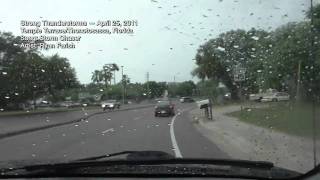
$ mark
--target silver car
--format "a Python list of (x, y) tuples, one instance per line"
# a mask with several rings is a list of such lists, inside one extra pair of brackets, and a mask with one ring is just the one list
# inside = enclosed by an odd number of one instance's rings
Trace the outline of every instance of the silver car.
[(261, 99), (261, 102), (273, 102), (282, 101), (286, 101), (290, 100), (290, 95), (288, 93), (282, 92), (275, 92), (277, 93), (272, 93), (265, 96)]
[(109, 100), (101, 103), (101, 107), (102, 107), (104, 111), (108, 109), (111, 110), (113, 110), (117, 108), (118, 109), (120, 109), (120, 102), (119, 102), (116, 100)]

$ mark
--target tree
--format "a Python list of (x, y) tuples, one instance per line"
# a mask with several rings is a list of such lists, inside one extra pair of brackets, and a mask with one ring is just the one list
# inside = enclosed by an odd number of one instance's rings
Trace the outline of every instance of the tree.
[(105, 87), (107, 88), (109, 83), (110, 84), (111, 84), (112, 74), (113, 69), (108, 65), (104, 65), (101, 70), (95, 70), (92, 74), (91, 79), (93, 83), (97, 83), (98, 84), (102, 82), (104, 82)]
[(144, 84), (145, 94), (149, 96), (148, 97), (152, 98), (157, 97), (161, 97), (164, 93), (164, 92), (167, 88), (167, 86), (165, 82), (161, 82), (149, 81)]
[(251, 91), (258, 89), (257, 81), (257, 77), (255, 72), (261, 68), (265, 57), (265, 53), (269, 51), (270, 47), (269, 33), (261, 30), (251, 29), (250, 31), (238, 30), (232, 30), (221, 34), (216, 38), (208, 41), (198, 49), (196, 56), (196, 63), (197, 67), (193, 70), (192, 74), (203, 80), (206, 79), (215, 79), (224, 83), (230, 91), (233, 99), (237, 99), (238, 98), (239, 83), (235, 82), (234, 78), (236, 66), (251, 68), (247, 70), (245, 75), (246, 79), (244, 86), (246, 90)]
[(76, 78), (75, 70), (70, 65), (67, 59), (55, 55), (51, 57), (45, 57), (36, 50), (29, 50), (22, 48), (17, 44), (21, 44), (20, 38), (14, 36), (10, 33), (0, 33), (0, 84), (1, 82), (0, 91), (0, 104), (4, 107), (10, 104), (13, 104), (17, 106), (18, 103), (23, 103), (27, 100), (35, 99), (40, 96), (48, 95), (55, 96), (55, 91), (63, 89), (77, 87), (79, 83)]
[(173, 83), (168, 85), (168, 91), (169, 95), (174, 97), (175, 96), (192, 96), (194, 93), (196, 89), (196, 86), (193, 81), (183, 81), (185, 82), (177, 83)]
[(103, 67), (103, 71), (102, 69), (101, 74), (102, 79), (104, 82), (106, 87), (109, 85), (107, 84), (111, 84), (112, 75), (112, 71), (111, 69), (107, 67)]
[(115, 76), (115, 72), (120, 70), (119, 69), (119, 68), (117, 64), (113, 63), (111, 66), (111, 71), (113, 71), (114, 85), (116, 83)]
[(92, 82), (98, 84), (102, 82), (102, 77), (103, 79), (101, 71), (97, 70), (95, 70), (92, 74), (91, 78)]
[(46, 63), (46, 68), (44, 68), (42, 72), (45, 73), (46, 83), (46, 87), (48, 91), (51, 96), (55, 97), (55, 92), (59, 90), (79, 87), (80, 83), (78, 81), (76, 77), (76, 73), (74, 68), (72, 68), (67, 58), (60, 57), (57, 53), (56, 55), (46, 58), (45, 57)]
[(187, 81), (180, 83), (177, 90), (177, 94), (181, 96), (192, 96), (193, 93), (196, 87), (196, 86), (193, 81)]

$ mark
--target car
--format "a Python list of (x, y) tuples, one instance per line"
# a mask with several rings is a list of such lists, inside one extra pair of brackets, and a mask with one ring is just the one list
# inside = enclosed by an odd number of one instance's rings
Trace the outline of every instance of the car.
[(223, 99), (227, 100), (231, 100), (231, 93), (229, 92), (227, 93), (225, 93), (223, 97)]
[(103, 110), (104, 111), (108, 109), (109, 110), (114, 110), (115, 108), (120, 109), (120, 102), (119, 102), (116, 100), (108, 100), (106, 101), (101, 103), (101, 106)]
[(195, 102), (193, 101), (195, 100), (190, 97), (181, 97), (180, 100), (181, 103), (191, 102)]
[(71, 101), (65, 101), (63, 102), (57, 103), (57, 106), (60, 107), (70, 108), (72, 103)]
[(250, 94), (249, 96), (249, 100), (252, 101), (256, 101), (260, 102), (263, 97), (263, 94), (259, 93), (257, 94)]
[(279, 92), (275, 89), (270, 88), (268, 89), (264, 92), (261, 91), (257, 93), (249, 94), (249, 100), (252, 101), (261, 102), (262, 98), (266, 96), (269, 96), (273, 94)]
[(282, 92), (275, 92), (277, 93), (272, 93), (268, 95), (264, 96), (263, 97), (261, 100), (261, 102), (273, 102), (282, 101), (286, 101), (290, 100), (290, 95), (288, 93)]
[(174, 116), (175, 114), (174, 104), (170, 101), (158, 101), (158, 102), (155, 107), (154, 112), (155, 117), (162, 116)]

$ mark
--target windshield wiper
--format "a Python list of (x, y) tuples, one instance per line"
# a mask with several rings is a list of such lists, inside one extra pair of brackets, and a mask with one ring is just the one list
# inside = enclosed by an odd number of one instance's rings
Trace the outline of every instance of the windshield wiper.
[[(92, 167), (97, 166), (122, 165), (160, 165), (165, 164), (169, 165), (176, 164), (183, 165), (194, 164), (226, 166), (232, 166), (250, 168), (255, 168), (270, 169), (274, 167), (273, 163), (264, 161), (235, 160), (229, 159), (217, 159), (181, 158), (177, 158), (167, 153), (159, 151), (123, 151), (121, 152), (104, 155), (80, 159), (68, 162), (57, 163), (49, 164), (44, 164), (25, 166), (18, 169), (33, 170), (47, 168), (55, 168), (80, 167), (84, 167), (88, 166)], [(100, 161), (95, 160), (106, 158), (127, 154), (129, 155), (125, 159), (121, 159)], [(12, 168), (9, 170), (13, 170)]]
[(160, 151), (123, 151), (121, 152), (120, 152), (109, 154), (84, 158), (76, 160), (73, 162), (82, 161), (91, 161), (101, 159), (108, 158), (116, 156), (128, 154), (129, 155), (125, 158), (128, 160), (135, 160), (140, 159), (144, 160), (159, 159), (171, 159), (175, 157), (173, 155)]
[[(167, 153), (159, 151), (124, 151), (122, 152), (80, 159), (74, 161), (61, 163), (33, 165), (10, 169), (1, 170), (2, 173), (9, 174), (14, 174), (17, 172), (23, 172), (18, 174), (24, 174), (28, 177), (32, 177), (35, 175), (48, 177), (53, 176), (57, 177), (70, 176), (91, 175), (95, 174), (98, 175), (109, 175), (115, 173), (125, 174), (126, 171), (132, 174), (141, 174), (146, 173), (150, 175), (158, 173), (164, 175), (169, 170), (171, 175), (175, 174), (174, 170), (181, 173), (186, 168), (191, 172), (193, 171), (197, 174), (205, 174), (209, 175), (222, 174), (224, 173), (228, 175), (239, 173), (252, 177), (256, 171), (261, 174), (280, 173), (293, 177), (301, 174), (296, 172), (274, 167), (273, 163), (262, 161), (235, 160), (227, 159), (209, 159), (181, 158), (175, 158), (171, 155)], [(127, 159), (109, 160), (96, 160), (111, 157), (127, 154)], [(186, 172), (188, 174), (195, 174)]]

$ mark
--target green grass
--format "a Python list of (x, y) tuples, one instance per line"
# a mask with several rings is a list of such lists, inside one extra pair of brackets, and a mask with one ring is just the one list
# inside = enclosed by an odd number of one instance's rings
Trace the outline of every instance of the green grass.
[[(40, 108), (35, 110), (31, 110), (27, 111), (28, 110), (22, 111), (24, 110), (14, 111), (6, 111), (0, 112), (0, 117), (2, 116), (6, 116), (23, 115), (27, 115), (36, 114), (47, 113), (60, 112), (77, 111), (82, 110), (83, 107), (67, 108), (63, 108), (64, 107), (60, 108)], [(89, 107), (84, 107), (85, 110), (95, 109), (99, 109), (101, 107), (93, 106), (87, 106)]]
[[(313, 116), (312, 105), (307, 103), (301, 104), (282, 103), (278, 102), (279, 103), (270, 103), (269, 107), (263, 108), (257, 108), (245, 109), (241, 111), (234, 112), (227, 114), (237, 118), (241, 121), (254, 124), (255, 125), (267, 128), (271, 128), (275, 130), (294, 135), (308, 137), (312, 136), (313, 130)], [(320, 110), (320, 106), (316, 106), (316, 118), (319, 114)]]

